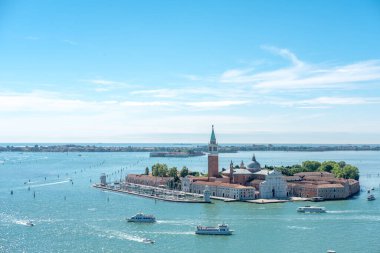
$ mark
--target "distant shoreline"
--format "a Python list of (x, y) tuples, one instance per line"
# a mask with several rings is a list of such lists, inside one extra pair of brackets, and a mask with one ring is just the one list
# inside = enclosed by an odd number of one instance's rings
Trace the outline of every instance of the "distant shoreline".
[[(167, 146), (154, 146), (154, 144), (151, 146), (106, 146), (84, 145), (69, 144), (59, 145), (51, 145), (15, 146), (11, 145), (3, 146), (0, 145), (0, 152), (184, 152), (188, 153), (195, 152), (207, 152), (207, 145), (195, 145), (191, 147)], [(269, 144), (265, 145), (261, 144), (260, 145), (252, 144), (242, 144), (240, 145), (220, 145), (219, 149), (219, 153), (235, 153), (241, 151), (278, 151), (301, 152), (313, 152), (336, 151), (380, 151), (380, 145), (322, 145), (275, 145)]]

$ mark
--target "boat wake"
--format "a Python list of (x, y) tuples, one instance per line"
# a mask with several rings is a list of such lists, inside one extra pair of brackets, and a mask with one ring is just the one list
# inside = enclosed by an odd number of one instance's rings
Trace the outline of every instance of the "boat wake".
[(32, 185), (31, 188), (35, 188), (47, 186), (53, 185), (62, 184), (70, 182), (70, 180), (63, 180), (65, 181), (60, 181), (48, 183), (40, 184)]
[(295, 230), (310, 230), (315, 229), (311, 227), (297, 226), (287, 226), (288, 229)]
[(124, 240), (134, 241), (137, 242), (144, 243), (144, 242), (146, 238), (144, 238), (134, 235), (129, 234), (121, 231), (113, 230), (106, 230), (105, 229), (103, 237), (104, 236), (110, 239), (114, 238)]
[(356, 213), (360, 211), (358, 210), (340, 210), (338, 211), (327, 211), (325, 212), (334, 214), (335, 212), (335, 214), (344, 213)]
[(159, 224), (163, 224), (178, 225), (189, 225), (194, 226), (197, 225), (193, 222), (195, 221), (189, 220), (183, 220), (179, 221), (175, 220), (157, 220), (158, 225)]
[(173, 235), (195, 235), (195, 233), (190, 231), (186, 232), (182, 232), (170, 231), (158, 231), (156, 232), (149, 232), (149, 234), (158, 234)]

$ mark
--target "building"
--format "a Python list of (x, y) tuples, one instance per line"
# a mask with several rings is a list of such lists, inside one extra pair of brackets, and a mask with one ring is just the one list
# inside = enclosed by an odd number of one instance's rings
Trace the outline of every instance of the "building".
[(312, 197), (321, 197), (328, 200), (339, 199), (343, 199), (347, 198), (360, 191), (360, 186), (358, 180), (351, 179), (335, 178), (332, 173), (324, 172), (304, 172), (300, 173), (296, 173), (294, 176), (285, 178), (288, 182), (289, 187), (289, 191), (292, 196), (311, 198)]
[(259, 185), (260, 198), (269, 199), (273, 198), (280, 199), (286, 198), (289, 196), (287, 183), (282, 173), (276, 170), (273, 170), (268, 172), (265, 178), (265, 181), (261, 182)]
[(229, 169), (222, 172), (222, 174), (224, 177), (228, 177), (231, 184), (235, 184), (246, 185), (248, 181), (249, 181), (252, 179), (253, 175), (253, 173), (247, 169), (245, 167), (243, 161), (241, 163), (239, 168), (235, 168), (233, 165), (233, 162), (231, 161)]
[(212, 131), (210, 141), (208, 145), (208, 152), (209, 150), (208, 159), (208, 177), (219, 177), (219, 172), (218, 153), (218, 146), (216, 140), (214, 129), (214, 127), (212, 124)]
[(190, 192), (193, 193), (202, 194), (207, 188), (210, 192), (211, 196), (219, 197), (228, 198), (239, 200), (249, 200), (255, 198), (255, 188), (248, 186), (244, 186), (237, 184), (224, 183), (219, 181), (214, 182), (204, 181), (194, 181), (190, 186)]
[(250, 164), (248, 164), (247, 168), (250, 172), (255, 173), (253, 172), (257, 172), (261, 170), (261, 166), (259, 162), (256, 161), (255, 154), (253, 154), (252, 161)]

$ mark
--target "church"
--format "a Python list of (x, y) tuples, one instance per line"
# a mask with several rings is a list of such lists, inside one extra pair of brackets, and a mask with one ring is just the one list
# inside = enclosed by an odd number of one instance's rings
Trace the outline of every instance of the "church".
[[(188, 192), (203, 194), (203, 192), (207, 187), (213, 197), (229, 198), (239, 200), (249, 200), (259, 198), (287, 198), (287, 184), (280, 172), (261, 170), (260, 163), (257, 162), (254, 154), (251, 163), (246, 167), (242, 161), (239, 166), (234, 166), (233, 162), (230, 163), (230, 168), (219, 173), (219, 159), (218, 146), (213, 125), (210, 140), (208, 146), (208, 172), (207, 177), (201, 177), (187, 176), (181, 180), (182, 182), (182, 190)], [(259, 180), (260, 183), (254, 186), (254, 182), (259, 182), (255, 180), (258, 175), (263, 176), (264, 174), (264, 180)]]

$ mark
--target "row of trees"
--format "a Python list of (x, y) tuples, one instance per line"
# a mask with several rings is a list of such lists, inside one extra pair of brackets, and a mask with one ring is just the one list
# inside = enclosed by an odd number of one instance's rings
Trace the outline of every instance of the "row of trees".
[(322, 162), (314, 161), (304, 161), (301, 165), (297, 164), (292, 166), (283, 166), (279, 167), (271, 166), (266, 166), (266, 168), (271, 169), (275, 169), (281, 171), (285, 175), (291, 176), (297, 173), (302, 172), (310, 172), (321, 171), (333, 173), (335, 177), (339, 178), (343, 178), (350, 179), (348, 178), (359, 180), (359, 172), (358, 168), (352, 165), (347, 164), (343, 161), (338, 162), (332, 161), (326, 161)]
[[(167, 177), (186, 177), (187, 175), (200, 176), (199, 172), (192, 172), (185, 166), (184, 165), (180, 171), (178, 171), (177, 167), (173, 167), (169, 168), (167, 164), (165, 164), (157, 163), (152, 166), (152, 168), (151, 172), (152, 176)], [(149, 175), (150, 173), (149, 167), (145, 167), (145, 175)]]

